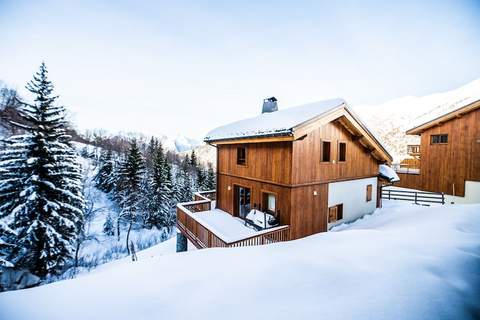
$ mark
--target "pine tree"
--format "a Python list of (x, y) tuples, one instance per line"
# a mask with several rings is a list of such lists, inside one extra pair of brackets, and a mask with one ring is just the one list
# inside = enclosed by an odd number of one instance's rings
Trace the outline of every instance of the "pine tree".
[(192, 201), (193, 198), (192, 183), (190, 176), (188, 162), (184, 160), (187, 159), (185, 158), (181, 165), (180, 170), (178, 174), (177, 181), (177, 183), (179, 187), (178, 191), (177, 198), (179, 202), (185, 202)]
[(213, 169), (213, 167), (211, 163), (208, 163), (207, 176), (206, 175), (205, 189), (208, 190), (215, 190), (216, 188), (216, 175)]
[(46, 67), (43, 62), (38, 71), (26, 88), (36, 96), (33, 104), (21, 103), (19, 110), (22, 118), (27, 125), (15, 124), (25, 130), (25, 134), (9, 138), (0, 153), (0, 217), (15, 233), (15, 247), (11, 250), (9, 257), (16, 267), (26, 269), (41, 277), (60, 273), (73, 254), (77, 235), (82, 228), (84, 203), (82, 188), (81, 170), (75, 150), (70, 145), (70, 136), (66, 135), (67, 124), (65, 117), (65, 108), (54, 104), (58, 96), (53, 95), (53, 84), (48, 80)]
[(163, 223), (163, 215), (162, 206), (165, 199), (163, 192), (163, 187), (165, 180), (164, 168), (165, 156), (163, 152), (163, 149), (160, 144), (154, 152), (152, 160), (152, 164), (151, 173), (148, 180), (147, 193), (150, 195), (147, 197), (147, 203), (146, 207), (147, 215), (146, 222), (148, 227), (156, 226), (158, 229)]
[(103, 232), (108, 236), (113, 236), (115, 232), (114, 230), (114, 226), (112, 218), (109, 213), (109, 215), (106, 218), (105, 222), (103, 226)]
[(105, 151), (107, 150), (102, 150), (99, 163), (100, 167), (94, 179), (96, 183), (96, 187), (101, 190), (107, 193), (111, 192), (114, 188), (114, 182), (112, 178), (112, 175), (114, 171), (114, 162), (111, 150)]
[(131, 146), (127, 158), (123, 165), (121, 172), (121, 195), (120, 205), (122, 209), (121, 217), (129, 223), (129, 229), (128, 229), (126, 242), (128, 247), (129, 236), (133, 225), (139, 217), (142, 200), (141, 185), (145, 169), (142, 155), (135, 140), (131, 144)]
[[(15, 241), (15, 236), (16, 236), (15, 232), (8, 227), (8, 225), (0, 220), (0, 271), (2, 267), (13, 267), (14, 265), (9, 259), (9, 254), (15, 246), (11, 242)], [(0, 285), (0, 290), (2, 288)]]
[(196, 182), (196, 189), (200, 191), (204, 191), (208, 189), (206, 185), (206, 178), (207, 178), (205, 170), (203, 168), (199, 168), (197, 169)]
[(156, 151), (160, 145), (159, 141), (154, 137), (152, 136), (147, 147), (145, 159), (145, 165), (148, 171), (149, 170), (152, 168), (153, 164), (153, 160), (155, 156)]
[(195, 169), (198, 167), (198, 162), (197, 157), (195, 153), (195, 150), (192, 150), (190, 158), (190, 166)]

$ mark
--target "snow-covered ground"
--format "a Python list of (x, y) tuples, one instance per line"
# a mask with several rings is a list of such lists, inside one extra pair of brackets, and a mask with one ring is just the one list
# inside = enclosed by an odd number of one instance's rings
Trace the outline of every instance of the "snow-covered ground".
[[(87, 239), (82, 243), (79, 253), (79, 268), (77, 272), (87, 271), (100, 265), (107, 262), (127, 256), (126, 240), (127, 225), (121, 225), (120, 240), (115, 236), (106, 235), (103, 230), (108, 215), (115, 218), (120, 210), (107, 194), (96, 188), (94, 179), (97, 169), (90, 158), (79, 157), (82, 168), (84, 183), (84, 191), (87, 202), (87, 210), (92, 212), (90, 220), (86, 221), (86, 233)], [(137, 250), (145, 249), (164, 241), (173, 235), (174, 229), (170, 233), (167, 229), (161, 230), (155, 228), (151, 229), (133, 229), (129, 237)], [(100, 154), (102, 149), (76, 142), (74, 144), (80, 154), (84, 148), (87, 148), (89, 154)], [(61, 277), (70, 277), (72, 273), (68, 272)]]
[(196, 319), (388, 319), (475, 319), (480, 313), (480, 205), (424, 207), (406, 204), (399, 201), (385, 201), (384, 208), (351, 224), (336, 227), (334, 232), (325, 233), (294, 241), (263, 246), (231, 249), (208, 249), (174, 254), (174, 238), (140, 253), (138, 262), (131, 262), (128, 258), (110, 263), (76, 279), (58, 282), (37, 288), (0, 293), (0, 318), (5, 319)]

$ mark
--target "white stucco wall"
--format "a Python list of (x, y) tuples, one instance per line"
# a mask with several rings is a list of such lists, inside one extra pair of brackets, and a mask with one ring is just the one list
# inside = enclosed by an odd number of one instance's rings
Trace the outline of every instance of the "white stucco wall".
[[(328, 188), (328, 207), (343, 203), (343, 219), (334, 223), (328, 224), (328, 228), (332, 226), (357, 219), (366, 214), (372, 213), (376, 209), (377, 191), (377, 178), (368, 178), (364, 179), (360, 179), (340, 182), (329, 183)], [(368, 184), (372, 184), (372, 200), (367, 202), (366, 199), (366, 189)]]
[(480, 203), (480, 182), (476, 181), (466, 181), (465, 184), (465, 197), (451, 196), (447, 195), (445, 196), (447, 205), (448, 204), (465, 204)]

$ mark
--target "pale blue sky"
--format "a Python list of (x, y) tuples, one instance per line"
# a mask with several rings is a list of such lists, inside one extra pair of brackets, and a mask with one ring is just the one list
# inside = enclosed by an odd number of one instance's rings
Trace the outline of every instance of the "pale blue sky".
[(480, 77), (480, 1), (327, 1), (119, 1), (0, 1), (0, 79), (21, 90), (44, 59), (61, 100), (73, 112), (79, 128), (94, 128), (174, 135), (178, 132), (196, 138), (202, 138), (208, 130), (220, 125), (260, 113), (262, 99), (272, 95), (278, 97), (281, 108), (333, 97), (344, 97), (351, 105), (374, 104), (407, 95), (421, 95), (452, 89)]

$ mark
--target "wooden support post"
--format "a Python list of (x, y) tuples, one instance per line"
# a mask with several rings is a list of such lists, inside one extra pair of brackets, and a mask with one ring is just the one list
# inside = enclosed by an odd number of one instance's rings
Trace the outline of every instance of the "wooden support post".
[(187, 239), (185, 235), (182, 234), (184, 233), (178, 232), (177, 231), (176, 244), (176, 252), (183, 252), (187, 251)]

